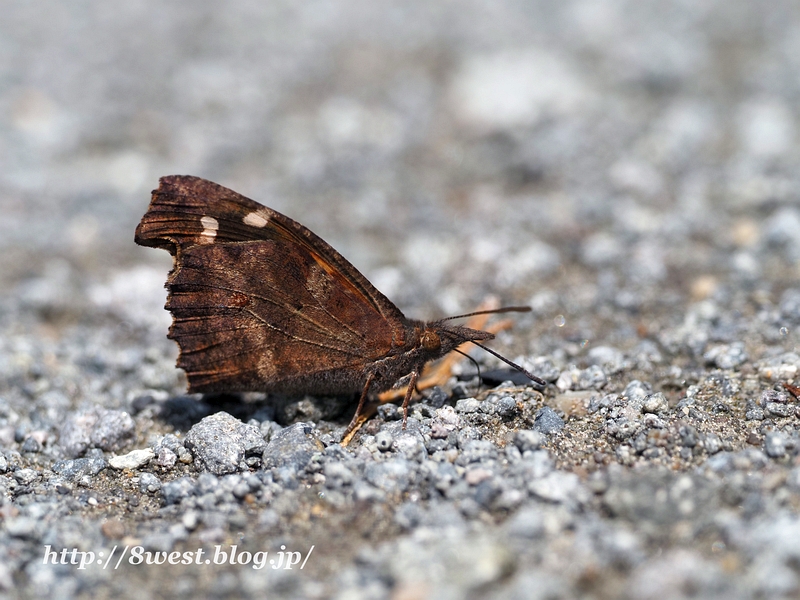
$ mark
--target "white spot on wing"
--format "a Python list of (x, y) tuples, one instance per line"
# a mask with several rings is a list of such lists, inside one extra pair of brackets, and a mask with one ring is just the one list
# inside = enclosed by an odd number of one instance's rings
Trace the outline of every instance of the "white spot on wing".
[(263, 228), (268, 222), (269, 220), (269, 216), (259, 211), (255, 211), (248, 214), (243, 218), (243, 222), (247, 225), (259, 228)]
[(199, 243), (206, 244), (212, 244), (219, 228), (218, 220), (209, 216), (203, 216), (200, 220), (203, 230), (200, 235), (199, 239)]

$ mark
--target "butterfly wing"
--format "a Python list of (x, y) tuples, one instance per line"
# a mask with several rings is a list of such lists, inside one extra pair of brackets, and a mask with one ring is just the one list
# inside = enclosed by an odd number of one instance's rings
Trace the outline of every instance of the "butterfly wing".
[(175, 266), (167, 281), (169, 293), (166, 308), (174, 315), (170, 335), (181, 348), (178, 366), (186, 371), (191, 392), (248, 390), (285, 391), (292, 393), (346, 393), (360, 391), (366, 378), (365, 365), (398, 351), (406, 337), (406, 320), (402, 313), (344, 258), (320, 238), (295, 221), (217, 184), (193, 176), (163, 177), (136, 232), (135, 241), (141, 245), (165, 248), (175, 257)]

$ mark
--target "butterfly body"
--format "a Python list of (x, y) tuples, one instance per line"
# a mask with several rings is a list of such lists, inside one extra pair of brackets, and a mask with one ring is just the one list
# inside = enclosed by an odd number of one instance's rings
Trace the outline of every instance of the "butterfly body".
[(174, 256), (174, 267), (166, 281), (169, 292), (166, 307), (174, 317), (169, 336), (181, 347), (177, 365), (186, 372), (191, 392), (256, 391), (326, 395), (361, 394), (358, 412), (369, 392), (379, 392), (393, 386), (401, 378), (412, 375), (407, 398), (423, 364), (443, 356), (466, 341), (490, 340), (493, 334), (438, 321), (426, 322), (408, 319), (353, 266), (323, 240), (294, 220), (217, 184), (191, 176), (164, 176), (135, 234), (136, 244), (167, 249)]

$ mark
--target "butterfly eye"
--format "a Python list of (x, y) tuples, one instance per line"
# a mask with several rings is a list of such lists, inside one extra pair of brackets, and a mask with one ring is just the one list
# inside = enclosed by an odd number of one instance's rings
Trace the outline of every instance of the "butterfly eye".
[(421, 344), (424, 349), (429, 352), (433, 352), (438, 351), (441, 347), (441, 341), (439, 335), (432, 331), (427, 330), (422, 334), (421, 339)]

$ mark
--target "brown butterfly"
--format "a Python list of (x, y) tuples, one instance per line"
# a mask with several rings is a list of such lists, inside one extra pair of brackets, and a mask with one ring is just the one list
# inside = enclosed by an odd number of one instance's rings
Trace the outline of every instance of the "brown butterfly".
[[(218, 184), (193, 176), (168, 176), (160, 179), (159, 188), (153, 192), (151, 204), (136, 230), (135, 240), (138, 245), (164, 248), (174, 256), (174, 267), (167, 280), (168, 296), (166, 307), (174, 316), (169, 335), (181, 347), (177, 365), (187, 373), (190, 392), (253, 391), (330, 395), (362, 394), (348, 431), (354, 428), (369, 393), (384, 391), (406, 376), (410, 377), (403, 404), (404, 416), (422, 366), (469, 342), (475, 343), (521, 371), (542, 386), (545, 382), (478, 343), (495, 337), (491, 333), (445, 323), (452, 318), (428, 322), (409, 319), (338, 252), (304, 226), (283, 215)], [(511, 307), (487, 312), (525, 311), (528, 307)]]

